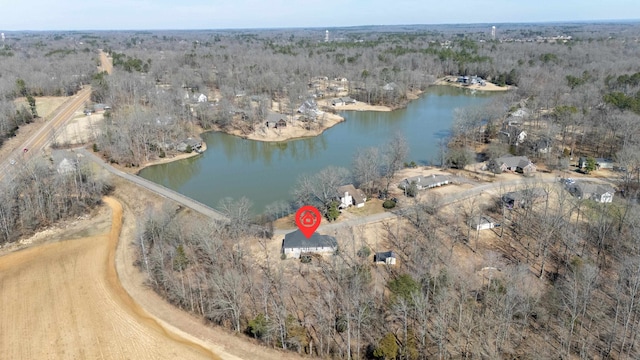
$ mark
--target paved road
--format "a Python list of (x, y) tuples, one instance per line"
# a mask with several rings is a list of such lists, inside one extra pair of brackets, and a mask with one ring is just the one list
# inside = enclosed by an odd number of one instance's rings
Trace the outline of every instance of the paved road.
[(83, 155), (87, 159), (99, 165), (110, 173), (136, 184), (161, 196), (172, 200), (184, 206), (211, 218), (217, 220), (226, 220), (227, 218), (223, 214), (212, 208), (195, 200), (170, 189), (135, 175), (129, 174), (119, 170), (104, 162), (103, 160), (84, 148), (77, 148), (76, 151)]
[[(74, 116), (75, 112), (81, 110), (84, 106), (85, 102), (90, 99), (91, 89), (90, 85), (85, 87), (59, 107), (50, 118), (46, 120), (39, 130), (28, 139), (17, 149), (12, 152), (8, 158), (4, 159), (0, 163), (0, 181), (8, 174), (12, 172), (11, 167), (16, 166), (20, 163), (27, 161), (41, 153), (44, 148), (50, 143), (53, 134), (64, 126), (64, 124)], [(29, 150), (24, 153), (23, 149)]]
[[(547, 177), (523, 178), (514, 180), (497, 182), (478, 185), (470, 189), (448, 195), (442, 198), (440, 202), (441, 206), (449, 205), (485, 193), (494, 193), (494, 195), (499, 195), (498, 190), (513, 191), (513, 189), (527, 185), (536, 185), (554, 183), (559, 182), (559, 177)], [(393, 219), (406, 214), (413, 210), (413, 206), (407, 206), (394, 211), (375, 214), (356, 218), (336, 223), (325, 223), (320, 226), (317, 231), (328, 234), (335, 231), (340, 228), (349, 227)], [(605, 184), (609, 184), (612, 182), (598, 178), (584, 177), (578, 181), (584, 181), (595, 182)], [(277, 229), (273, 235), (281, 236), (296, 230), (294, 229)]]

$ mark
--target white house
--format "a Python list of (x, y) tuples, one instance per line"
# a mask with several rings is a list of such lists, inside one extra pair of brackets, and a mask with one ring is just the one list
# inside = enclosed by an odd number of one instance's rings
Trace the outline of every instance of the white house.
[(296, 258), (300, 258), (301, 254), (309, 253), (326, 254), (334, 253), (338, 248), (336, 239), (334, 237), (327, 235), (321, 235), (314, 232), (310, 238), (305, 237), (300, 230), (296, 230), (296, 231), (286, 234), (282, 243), (282, 253), (288, 257)]
[(197, 100), (198, 103), (203, 103), (208, 101), (208, 97), (205, 95), (201, 93), (198, 97)]
[(366, 199), (366, 195), (360, 190), (355, 188), (355, 186), (351, 184), (347, 184), (349, 185), (340, 186), (337, 190), (339, 194), (340, 203), (339, 208), (346, 208), (351, 206), (355, 206), (359, 208), (364, 206)]

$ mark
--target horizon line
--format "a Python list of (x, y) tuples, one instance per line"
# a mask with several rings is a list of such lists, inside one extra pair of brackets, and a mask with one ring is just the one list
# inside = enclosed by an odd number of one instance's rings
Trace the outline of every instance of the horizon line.
[(618, 23), (636, 23), (640, 22), (640, 18), (634, 19), (604, 19), (582, 20), (558, 20), (542, 21), (520, 22), (488, 22), (466, 23), (432, 23), (428, 24), (424, 23), (402, 24), (375, 24), (320, 26), (312, 26), (308, 27), (296, 26), (272, 27), (249, 27), (227, 28), (170, 28), (110, 29), (47, 29), (35, 30), (31, 29), (9, 30), (0, 30), (3, 33), (11, 32), (81, 32), (85, 31), (94, 32), (123, 31), (121, 32), (140, 31), (235, 31), (276, 30), (327, 29), (348, 29), (364, 27), (391, 27), (414, 26), (455, 26), (506, 25), (533, 25), (566, 24), (595, 24)]

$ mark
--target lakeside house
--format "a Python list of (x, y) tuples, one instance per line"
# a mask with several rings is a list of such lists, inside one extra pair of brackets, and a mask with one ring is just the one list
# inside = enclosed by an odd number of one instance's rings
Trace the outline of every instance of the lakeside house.
[(339, 97), (341, 98), (336, 98), (331, 101), (331, 105), (334, 106), (342, 106), (356, 103), (356, 100), (350, 97)]
[(588, 199), (593, 200), (597, 202), (604, 203), (611, 203), (613, 199), (615, 193), (615, 189), (608, 185), (586, 182), (576, 182), (565, 185), (570, 194), (579, 199)]
[(309, 239), (305, 237), (299, 229), (290, 233), (286, 234), (282, 242), (282, 253), (287, 257), (300, 258), (302, 254), (330, 254), (335, 252), (338, 248), (337, 241), (334, 237), (327, 235), (321, 235), (315, 232), (313, 234)]
[(285, 115), (277, 113), (269, 113), (267, 116), (266, 120), (265, 125), (267, 128), (274, 128), (274, 129), (286, 127), (287, 123), (285, 119), (284, 120)]
[(202, 141), (195, 139), (190, 137), (185, 140), (180, 142), (176, 147), (176, 150), (183, 152), (187, 152), (188, 149), (191, 148), (191, 150), (200, 153), (202, 150)]
[(477, 84), (481, 86), (485, 86), (486, 85), (486, 81), (480, 77), (475, 75), (473, 76), (459, 76), (456, 81), (460, 83), (464, 86), (474, 85)]
[(367, 198), (365, 194), (360, 189), (356, 189), (353, 184), (349, 184), (341, 186), (337, 189), (339, 196), (340, 203), (339, 208), (346, 208), (351, 206), (355, 206), (359, 208), (364, 206)]
[(416, 176), (404, 179), (398, 186), (402, 189), (406, 189), (413, 183), (415, 183), (418, 190), (429, 189), (446, 185), (451, 183), (451, 177), (448, 175), (433, 174), (426, 176)]

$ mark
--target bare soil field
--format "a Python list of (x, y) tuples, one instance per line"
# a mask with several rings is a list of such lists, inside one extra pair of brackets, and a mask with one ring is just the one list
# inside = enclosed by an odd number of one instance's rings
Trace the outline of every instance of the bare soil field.
[[(0, 256), (0, 348), (0, 353), (7, 359), (121, 359), (129, 358), (144, 359), (194, 359), (217, 358), (210, 350), (175, 333), (151, 316), (134, 301), (119, 283), (114, 263), (115, 251), (122, 224), (122, 207), (115, 199), (105, 198), (111, 210), (111, 226), (101, 234), (49, 243)], [(97, 216), (104, 221), (105, 217)]]
[(99, 125), (103, 118), (103, 113), (95, 113), (87, 116), (81, 112), (77, 112), (74, 116), (72, 120), (68, 121), (64, 127), (56, 132), (55, 141), (58, 145), (65, 146), (70, 146), (89, 143), (94, 140), (96, 135), (99, 130)]

